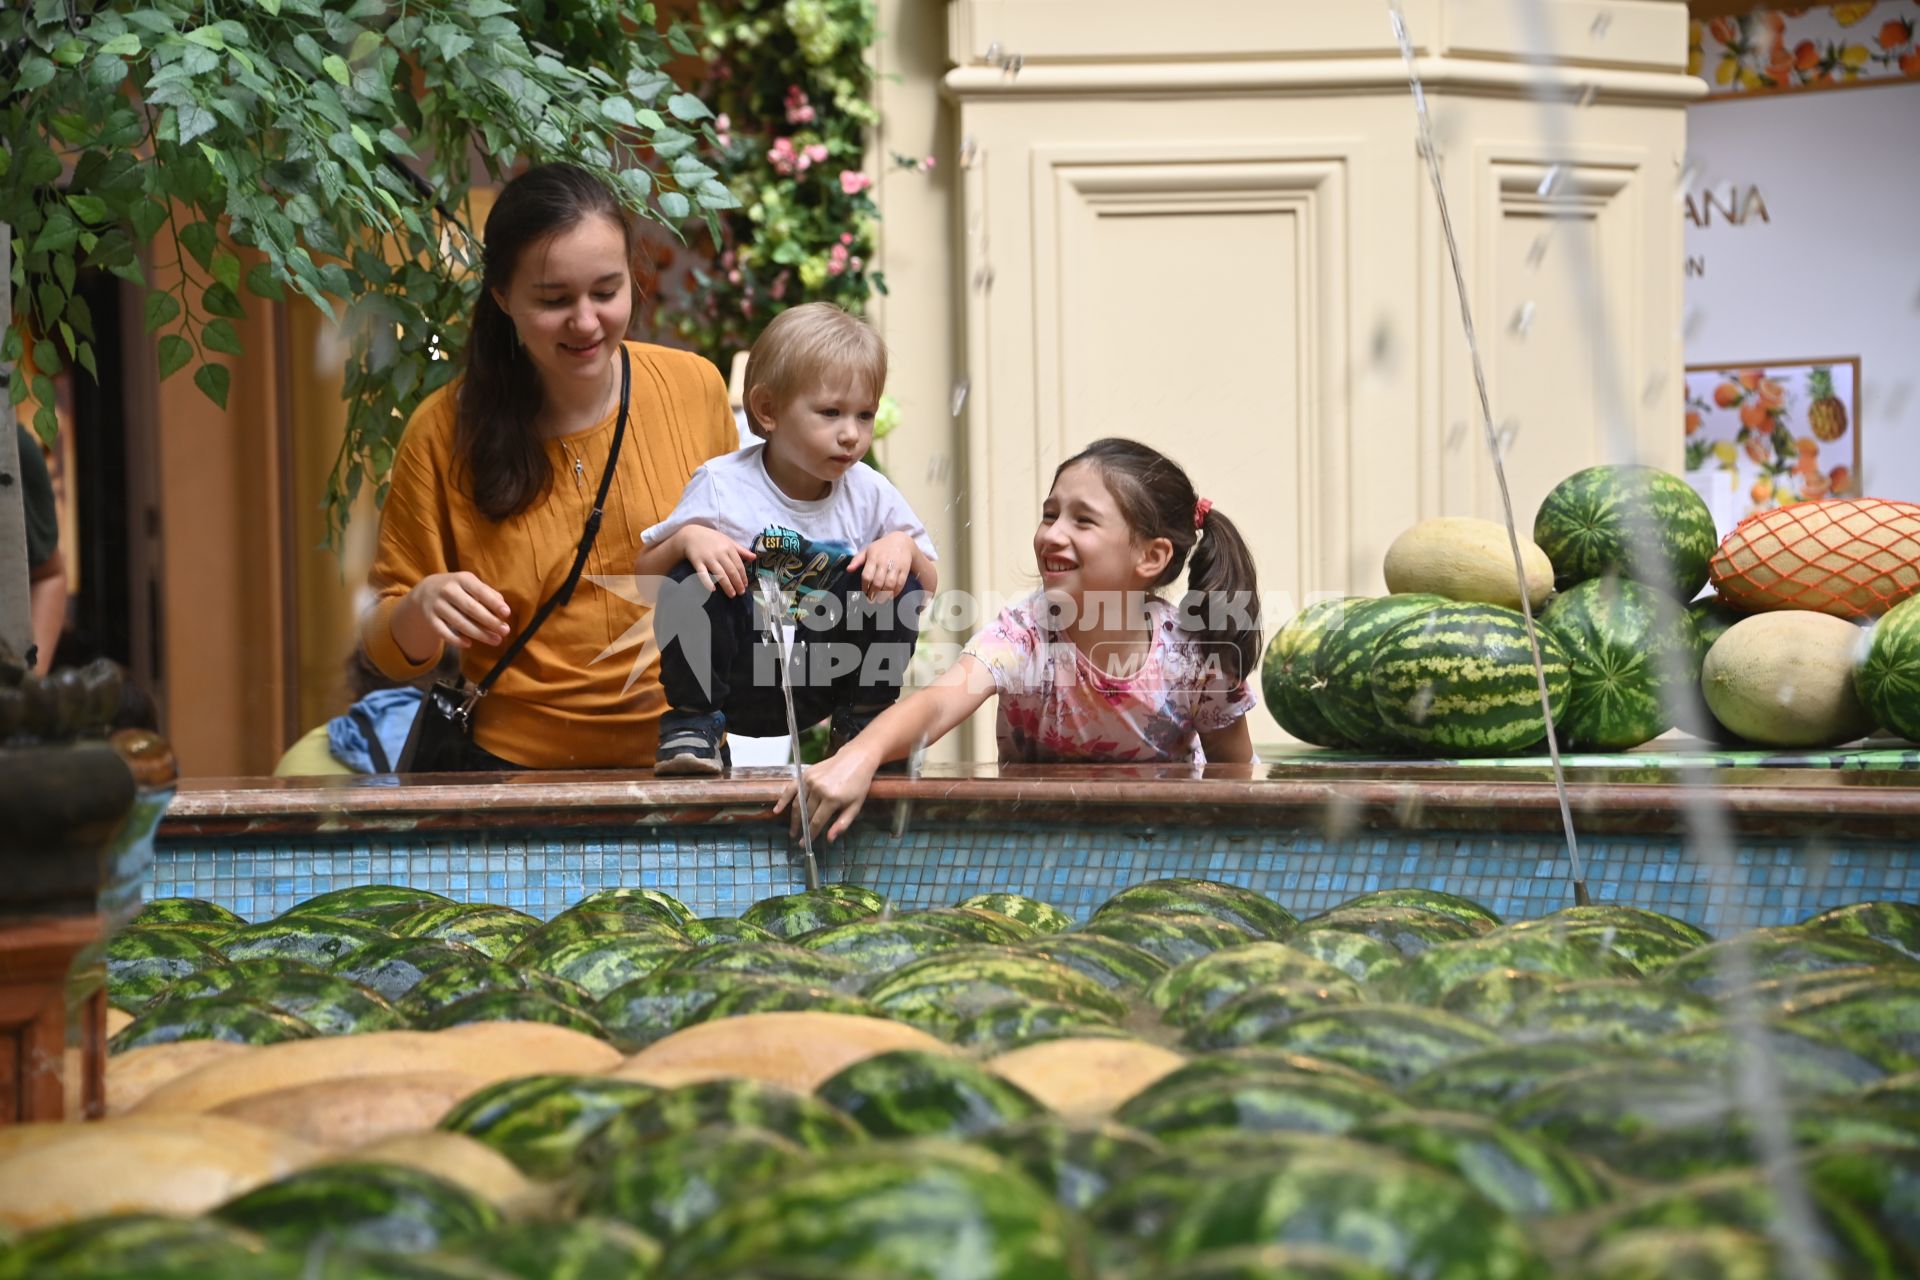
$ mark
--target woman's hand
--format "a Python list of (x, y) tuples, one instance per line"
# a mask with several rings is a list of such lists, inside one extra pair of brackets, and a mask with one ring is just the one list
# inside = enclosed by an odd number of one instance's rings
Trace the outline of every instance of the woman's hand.
[(415, 585), (391, 619), (394, 638), (405, 655), (417, 662), (445, 643), (464, 650), (476, 643), (489, 646), (501, 643), (509, 635), (511, 610), (501, 594), (469, 571), (431, 574)]
[(912, 536), (902, 531), (897, 531), (883, 536), (860, 551), (848, 564), (848, 572), (861, 572), (861, 591), (870, 601), (879, 602), (892, 598), (905, 587), (917, 549)]
[[(815, 839), (824, 834), (828, 842), (836, 841), (857, 817), (863, 806), (879, 763), (866, 752), (848, 743), (833, 757), (804, 769), (803, 782), (807, 789), (807, 813)], [(797, 839), (801, 830), (800, 807), (795, 803), (797, 787), (790, 781), (773, 811), (777, 815), (792, 807), (790, 834)]]
[(741, 595), (749, 589), (745, 563), (756, 559), (753, 552), (722, 532), (703, 525), (689, 524), (679, 532), (685, 559), (691, 566), (701, 583), (710, 590), (718, 590), (731, 599)]

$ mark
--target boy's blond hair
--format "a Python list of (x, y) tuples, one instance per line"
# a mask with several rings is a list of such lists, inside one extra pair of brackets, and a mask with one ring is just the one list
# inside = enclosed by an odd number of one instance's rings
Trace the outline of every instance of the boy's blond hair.
[(835, 304), (823, 301), (803, 304), (783, 312), (772, 321), (751, 348), (744, 376), (743, 398), (751, 432), (764, 438), (767, 434), (753, 407), (756, 390), (765, 390), (777, 411), (829, 377), (844, 376), (863, 382), (876, 401), (883, 392), (888, 370), (888, 353), (880, 338), (867, 324)]

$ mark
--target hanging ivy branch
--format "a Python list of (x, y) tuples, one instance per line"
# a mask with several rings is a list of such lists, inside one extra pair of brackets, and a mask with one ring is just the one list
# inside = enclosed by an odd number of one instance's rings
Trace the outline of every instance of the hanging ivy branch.
[(716, 110), (712, 156), (723, 182), (739, 196), (740, 206), (719, 217), (720, 251), (712, 266), (692, 272), (692, 290), (684, 302), (663, 298), (662, 314), (680, 336), (724, 368), (734, 352), (746, 349), (777, 312), (802, 301), (829, 299), (859, 314), (872, 293), (886, 288), (880, 274), (871, 270), (878, 216), (862, 166), (868, 128), (877, 122), (868, 52), (874, 40), (874, 0), (701, 0), (699, 15), (708, 62), (700, 96)]
[[(349, 342), (347, 437), (329, 487), (329, 529), (336, 539), (364, 482), (383, 492), (400, 430), (417, 403), (454, 373), (440, 352), (459, 348), (476, 283), (477, 245), (461, 218), (475, 155), (494, 180), (523, 163), (565, 158), (598, 174), (637, 210), (672, 227), (702, 219), (717, 240), (737, 200), (699, 153), (717, 144), (710, 111), (698, 96), (677, 90), (662, 65), (696, 49), (678, 25), (659, 32), (653, 4), (614, 0), (406, 0), (99, 0), (36, 0), (0, 11), (0, 220), (13, 229), (16, 313), (0, 352), (17, 361), (35, 333), (31, 377), (14, 379), (14, 405), (34, 394), (37, 430), (52, 436), (53, 374), (70, 361), (97, 377), (93, 319), (75, 284), (80, 268), (100, 268), (143, 285), (142, 249), (179, 268), (177, 283), (149, 289), (143, 313), (164, 378), (192, 365), (195, 385), (224, 408), (230, 375), (214, 355), (241, 355), (242, 292), (277, 301), (292, 289), (341, 323)], [(260, 253), (249, 271), (221, 238)]]

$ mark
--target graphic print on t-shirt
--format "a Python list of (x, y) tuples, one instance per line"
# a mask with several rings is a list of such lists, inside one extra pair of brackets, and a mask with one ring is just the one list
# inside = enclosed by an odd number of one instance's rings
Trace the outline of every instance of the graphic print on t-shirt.
[(792, 615), (796, 620), (808, 611), (806, 603), (810, 597), (826, 590), (854, 555), (854, 549), (840, 542), (810, 541), (796, 531), (780, 526), (769, 526), (754, 538), (751, 548), (755, 554), (754, 568), (757, 573), (772, 576), (783, 598), (790, 601)]

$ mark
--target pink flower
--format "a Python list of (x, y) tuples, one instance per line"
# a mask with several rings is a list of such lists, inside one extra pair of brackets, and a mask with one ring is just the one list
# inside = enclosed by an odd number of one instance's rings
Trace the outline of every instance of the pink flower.
[(936, 168), (937, 163), (935, 155), (930, 154), (923, 158), (922, 165), (923, 171), (930, 172)]
[(843, 232), (840, 237), (841, 244), (850, 246), (853, 242), (853, 236), (851, 232)]
[(807, 166), (803, 156), (796, 155), (790, 138), (781, 138), (776, 140), (767, 154), (767, 159), (777, 172), (783, 175), (790, 176), (795, 173), (797, 168), (803, 169)]
[(730, 147), (732, 142), (730, 131), (731, 126), (729, 114), (721, 113), (715, 118), (714, 127), (717, 144), (723, 148)]
[(813, 164), (822, 163), (828, 158), (828, 150), (825, 145), (816, 143), (806, 146), (800, 154), (798, 167), (802, 172)]
[(783, 270), (774, 279), (768, 290), (769, 296), (776, 301), (784, 298), (788, 284), (790, 275), (788, 271)]
[(807, 95), (798, 85), (789, 86), (785, 99), (785, 112), (787, 121), (791, 124), (798, 125), (814, 122), (817, 111), (810, 105)]
[(830, 275), (835, 276), (841, 275), (847, 270), (849, 262), (849, 252), (844, 244), (835, 244), (830, 252), (828, 268)]
[(844, 194), (854, 196), (869, 188), (872, 184), (871, 178), (863, 172), (849, 169), (841, 172), (839, 176), (839, 182)]

